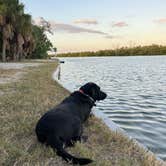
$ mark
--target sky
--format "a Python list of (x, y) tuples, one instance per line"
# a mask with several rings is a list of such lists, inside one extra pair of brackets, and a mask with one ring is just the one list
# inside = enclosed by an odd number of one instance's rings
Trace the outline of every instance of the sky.
[(38, 24), (41, 19), (47, 20), (50, 24), (53, 32), (53, 34), (47, 34), (53, 45), (57, 48), (58, 52), (68, 52), (89, 51), (93, 51), (109, 49), (115, 49), (123, 46), (127, 46), (132, 47), (138, 45), (142, 45), (159, 44), (166, 45), (166, 0), (69, 0), (20, 0), (25, 6), (25, 12), (31, 14), (35, 23)]

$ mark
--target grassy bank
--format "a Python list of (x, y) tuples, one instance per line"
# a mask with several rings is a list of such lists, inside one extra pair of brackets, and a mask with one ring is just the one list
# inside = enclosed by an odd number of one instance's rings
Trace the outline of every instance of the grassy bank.
[[(59, 84), (52, 80), (52, 72), (55, 70), (57, 63), (53, 62), (45, 63), (43, 65), (26, 69), (26, 73), (19, 81), (0, 85), (0, 90), (7, 92), (0, 96), (0, 165), (11, 166), (11, 165), (20, 166), (24, 165), (29, 166), (33, 165), (50, 166), (64, 166), (68, 165), (58, 157), (56, 155), (51, 148), (47, 148), (39, 143), (37, 142), (34, 130), (37, 121), (43, 113), (57, 104), (66, 96), (70, 93), (62, 88)], [(127, 138), (115, 132), (111, 132), (100, 120), (92, 116), (85, 125), (85, 132), (88, 137), (88, 141), (85, 143), (79, 143), (73, 148), (67, 150), (76, 156), (87, 157), (91, 158), (95, 161), (90, 166), (158, 166), (162, 165), (154, 157), (140, 148), (133, 142)]]

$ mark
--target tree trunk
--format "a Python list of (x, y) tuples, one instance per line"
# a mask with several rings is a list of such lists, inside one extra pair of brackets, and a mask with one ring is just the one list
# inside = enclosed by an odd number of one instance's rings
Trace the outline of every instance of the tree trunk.
[(17, 48), (15, 47), (17, 47), (15, 43), (12, 45), (14, 45), (13, 48), (12, 52), (13, 50), (13, 61), (16, 61)]
[(19, 33), (17, 36), (17, 60), (19, 60), (20, 61), (22, 57), (23, 53), (23, 48), (24, 40), (23, 36)]
[(6, 52), (9, 36), (10, 38), (11, 30), (11, 26), (8, 24), (7, 24), (3, 26), (2, 31), (3, 40), (2, 53), (2, 61), (5, 62), (6, 62)]
[(17, 53), (14, 53), (13, 60), (13, 61), (17, 61)]
[(5, 39), (3, 39), (2, 53), (2, 61), (5, 62), (6, 62), (6, 47), (7, 43)]

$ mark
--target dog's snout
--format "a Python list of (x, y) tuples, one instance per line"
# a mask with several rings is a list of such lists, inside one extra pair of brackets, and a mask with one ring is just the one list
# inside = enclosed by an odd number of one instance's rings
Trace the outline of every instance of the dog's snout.
[(107, 94), (105, 92), (101, 91), (100, 94), (100, 100), (104, 100), (107, 96)]

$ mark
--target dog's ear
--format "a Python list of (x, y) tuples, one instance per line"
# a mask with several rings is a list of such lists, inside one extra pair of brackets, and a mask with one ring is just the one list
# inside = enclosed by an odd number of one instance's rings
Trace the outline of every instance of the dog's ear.
[(86, 94), (90, 95), (88, 94), (90, 93), (88, 84), (83, 85), (80, 89), (81, 90)]
[(95, 84), (90, 82), (88, 83), (87, 83), (80, 88), (81, 91), (82, 89), (84, 93), (90, 95), (91, 96), (92, 95), (92, 91), (91, 90), (94, 85), (92, 84)]

